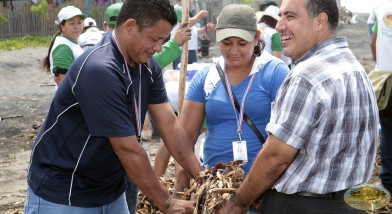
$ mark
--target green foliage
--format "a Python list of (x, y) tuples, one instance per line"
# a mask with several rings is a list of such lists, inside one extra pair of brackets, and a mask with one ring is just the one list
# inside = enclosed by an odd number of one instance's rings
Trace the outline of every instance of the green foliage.
[(34, 5), (30, 7), (30, 10), (34, 13), (39, 14), (40, 16), (48, 19), (49, 18), (48, 15), (48, 4), (47, 0), (39, 0), (37, 6)]
[(0, 16), (0, 26), (8, 21), (8, 19), (4, 16), (5, 15), (1, 13)]
[(27, 47), (49, 47), (52, 39), (54, 37), (50, 36), (33, 36), (27, 35), (24, 37), (13, 37), (5, 39), (0, 39), (0, 50), (8, 50), (19, 49)]
[(95, 7), (93, 8), (92, 9), (92, 15), (91, 13), (92, 18), (95, 18), (103, 16), (102, 15), (102, 14), (99, 9), (100, 8)]
[(254, 1), (255, 0), (238, 0), (238, 4), (243, 4), (252, 5)]

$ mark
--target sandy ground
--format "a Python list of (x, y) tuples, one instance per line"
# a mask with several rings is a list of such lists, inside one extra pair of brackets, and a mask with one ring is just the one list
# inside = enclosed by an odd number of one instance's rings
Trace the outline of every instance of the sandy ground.
[[(26, 192), (26, 173), (28, 165), (31, 147), (38, 131), (47, 113), (51, 101), (55, 92), (52, 82), (51, 76), (39, 68), (42, 58), (47, 54), (47, 48), (26, 48), (21, 50), (7, 51), (0, 51), (0, 117), (11, 115), (23, 115), (20, 117), (0, 120), (0, 213), (23, 213), (23, 208)], [(374, 66), (369, 46), (370, 39), (367, 32), (366, 23), (367, 15), (360, 13), (357, 19), (359, 23), (352, 25), (344, 25), (339, 28), (338, 35), (347, 37), (349, 45), (368, 73)], [(207, 59), (199, 57), (199, 62), (212, 62), (212, 56), (218, 56), (218, 51), (216, 46), (210, 48), (210, 55)], [(155, 138), (151, 142), (152, 161), (159, 145), (159, 141)], [(378, 182), (377, 176), (374, 176), (370, 183)]]

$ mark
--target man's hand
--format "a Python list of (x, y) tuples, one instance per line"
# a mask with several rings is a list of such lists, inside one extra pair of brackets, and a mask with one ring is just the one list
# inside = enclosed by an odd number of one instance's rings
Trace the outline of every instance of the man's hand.
[(173, 37), (173, 38), (178, 45), (181, 46), (187, 41), (189, 41), (191, 38), (191, 28), (189, 26), (189, 22), (183, 22), (178, 28)]
[(173, 197), (172, 196), (169, 200), (169, 204), (168, 208), (164, 211), (165, 214), (174, 213), (193, 213), (195, 208), (195, 203), (194, 201), (190, 201), (180, 200)]
[(208, 22), (210, 23), (207, 23), (206, 30), (207, 28), (207, 32), (209, 32), (213, 30), (214, 28), (214, 24), (212, 22)]
[(248, 211), (247, 210), (248, 207), (240, 201), (236, 195), (230, 195), (230, 197), (224, 203), (222, 207), (218, 209), (216, 213), (219, 214), (231, 214), (229, 213), (236, 214), (244, 214)]

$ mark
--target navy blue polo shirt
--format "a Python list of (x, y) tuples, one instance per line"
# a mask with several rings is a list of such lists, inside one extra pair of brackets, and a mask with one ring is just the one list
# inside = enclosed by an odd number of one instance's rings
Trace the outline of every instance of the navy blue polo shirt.
[[(168, 101), (160, 67), (155, 58), (150, 58), (147, 64), (142, 64), (135, 68), (128, 66), (132, 80), (129, 80), (124, 60), (111, 33), (106, 33), (99, 44), (84, 53), (73, 63), (58, 89), (51, 104), (49, 112), (33, 146), (28, 174), (28, 184), (35, 194), (44, 199), (56, 203), (84, 207), (93, 207), (106, 205), (117, 199), (126, 190), (125, 177), (125, 172), (107, 137), (120, 137), (136, 135), (136, 118), (134, 106), (134, 96), (138, 100), (139, 79), (141, 78), (141, 114), (143, 124), (148, 104), (154, 104), (163, 103)], [(141, 77), (138, 72), (141, 65)]]

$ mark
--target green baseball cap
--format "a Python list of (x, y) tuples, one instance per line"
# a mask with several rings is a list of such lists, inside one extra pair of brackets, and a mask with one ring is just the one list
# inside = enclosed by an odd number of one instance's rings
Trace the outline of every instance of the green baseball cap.
[(120, 11), (123, 4), (123, 2), (119, 2), (114, 4), (113, 4), (109, 6), (106, 10), (105, 15), (106, 19), (106, 23), (110, 25), (114, 25), (116, 24), (116, 20), (111, 20), (112, 17), (117, 17)]
[(216, 41), (219, 42), (229, 37), (238, 37), (250, 42), (254, 40), (257, 29), (257, 19), (256, 15), (254, 11), (250, 6), (241, 4), (231, 4), (224, 7), (217, 19), (216, 34)]

